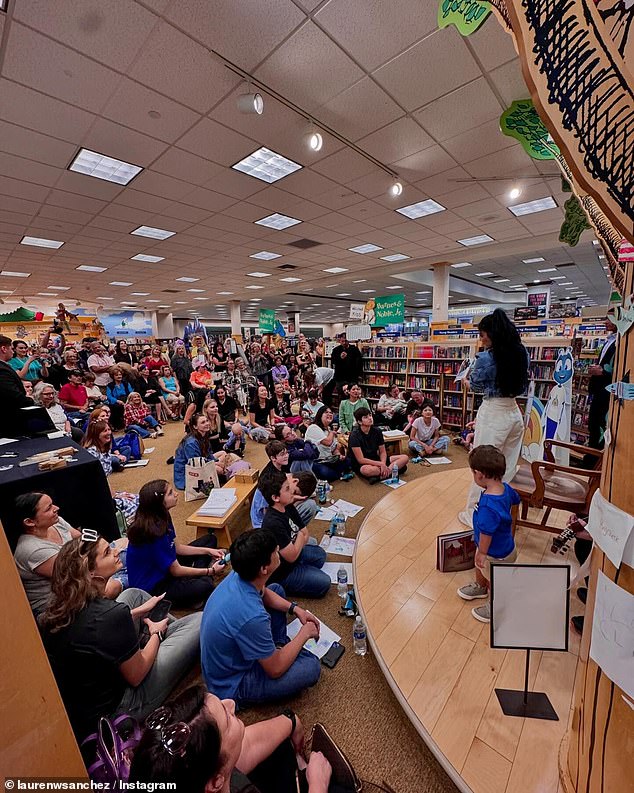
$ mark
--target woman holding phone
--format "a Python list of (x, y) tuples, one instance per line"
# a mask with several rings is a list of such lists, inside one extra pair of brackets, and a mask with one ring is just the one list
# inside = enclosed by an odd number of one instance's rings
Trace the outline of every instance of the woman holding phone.
[[(167, 618), (155, 623), (148, 617), (162, 597), (152, 597), (139, 589), (127, 589), (115, 602), (104, 595), (108, 580), (121, 568), (118, 549), (114, 549), (93, 530), (84, 529), (81, 536), (72, 539), (61, 548), (54, 566), (51, 582), (52, 597), (39, 621), (43, 640), (68, 716), (78, 741), (95, 731), (100, 717), (124, 713), (141, 719), (162, 704), (176, 684), (185, 676), (199, 659), (200, 612), (179, 619)], [(140, 640), (144, 628), (150, 636), (142, 649)]]

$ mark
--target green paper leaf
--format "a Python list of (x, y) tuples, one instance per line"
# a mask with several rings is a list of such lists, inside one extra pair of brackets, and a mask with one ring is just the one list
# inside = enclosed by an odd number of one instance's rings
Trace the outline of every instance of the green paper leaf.
[(573, 194), (564, 204), (565, 217), (560, 230), (559, 241), (567, 244), (575, 247), (578, 243), (581, 235), (584, 230), (591, 228), (586, 215), (581, 206), (577, 198)]
[[(506, 135), (512, 137), (519, 141), (528, 155), (537, 160), (550, 160), (555, 159), (555, 154), (544, 144), (550, 137), (548, 131), (541, 120), (531, 100), (527, 99), (515, 100), (500, 117), (500, 129)], [(557, 152), (557, 147), (551, 144)]]
[(439, 0), (438, 17), (438, 27), (443, 28), (453, 24), (464, 37), (468, 36), (479, 28), (489, 15), (491, 10), (491, 3), (486, 0)]

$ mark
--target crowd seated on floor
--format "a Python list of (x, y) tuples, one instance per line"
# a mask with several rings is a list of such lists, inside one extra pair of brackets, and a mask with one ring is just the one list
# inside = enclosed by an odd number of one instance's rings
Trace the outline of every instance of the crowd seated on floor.
[[(16, 506), (20, 533), (14, 557), (75, 734), (80, 741), (95, 730), (100, 717), (127, 713), (145, 722), (145, 731), (134, 757), (131, 780), (187, 781), (187, 790), (202, 791), (221, 777), (250, 782), (260, 792), (294, 790), (273, 774), (284, 775), (300, 739), (296, 714), (263, 722), (267, 735), (241, 724), (234, 709), (287, 698), (319, 683), (320, 661), (303, 647), (307, 639), (319, 637), (319, 619), (288, 597), (323, 598), (331, 589), (331, 577), (322, 570), (327, 555), (307, 530), (319, 509), (315, 494), (319, 481), (349, 480), (356, 475), (372, 484), (407, 470), (408, 454), (388, 455), (382, 429), (407, 429), (412, 454), (426, 457), (448, 448), (433, 406), (393, 385), (373, 413), (357, 380), (343, 381), (344, 373), (318, 366), (320, 355), (302, 338), (296, 353), (283, 344), (274, 351), (257, 340), (244, 352), (218, 342), (210, 344), (201, 333), (189, 341), (141, 347), (121, 341), (112, 349), (98, 340), (84, 340), (79, 350), (65, 342), (40, 362), (26, 344), (0, 342), (22, 392), (12, 403), (16, 409), (34, 399), (46, 408), (57, 428), (78, 438), (86, 451), (97, 459), (110, 483), (138, 453), (134, 449), (146, 438), (165, 445), (163, 426), (178, 421), (184, 433), (173, 453), (173, 482), (153, 478), (132, 494), (111, 486), (113, 501), (123, 516), (127, 536), (110, 544), (96, 532), (69, 525), (48, 495), (38, 492), (21, 495)], [(212, 478), (220, 485), (248, 466), (249, 444), (264, 443), (268, 463), (260, 473), (250, 509), (250, 522), (228, 549), (218, 548), (213, 533), (189, 544), (179, 542), (171, 514), (187, 484), (188, 470), (195, 465), (213, 469)], [(309, 791), (325, 792), (331, 767), (315, 753), (308, 767)], [(200, 658), (207, 691), (197, 686), (168, 702), (171, 692)], [(300, 619), (301, 629), (293, 639), (286, 634), (288, 614)], [(191, 612), (176, 618), (171, 610)]]

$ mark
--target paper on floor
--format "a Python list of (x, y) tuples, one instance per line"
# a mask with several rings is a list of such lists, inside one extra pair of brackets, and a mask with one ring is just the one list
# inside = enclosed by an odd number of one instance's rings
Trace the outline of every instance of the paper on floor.
[(318, 512), (315, 517), (316, 520), (325, 521), (330, 522), (336, 514), (336, 510), (332, 507), (322, 507)]
[(389, 480), (383, 480), (383, 483), (392, 489), (397, 489), (408, 483), (404, 480), (400, 479), (396, 482), (393, 482)]
[[(304, 647), (320, 659), (326, 654), (334, 642), (339, 642), (341, 637), (329, 628), (325, 623), (320, 622), (320, 634), (318, 640), (311, 639), (306, 642)], [(287, 626), (287, 634), (292, 639), (298, 634), (302, 625), (298, 618)]]
[(354, 504), (343, 499), (338, 499), (331, 507), (337, 512), (341, 512), (347, 517), (351, 518), (356, 516), (365, 507)]
[(144, 453), (146, 454), (150, 454), (155, 451), (155, 447), (147, 447), (144, 449)]
[(347, 556), (353, 557), (355, 545), (355, 539), (338, 536), (330, 537), (327, 533), (322, 539), (320, 546), (326, 550), (329, 554)]
[(348, 584), (354, 584), (352, 563), (338, 562), (326, 562), (321, 569), (330, 576), (331, 582), (333, 584), (337, 584), (337, 576), (338, 570), (342, 567), (346, 570), (348, 578)]
[(149, 460), (140, 459), (138, 460), (131, 460), (125, 463), (124, 468), (130, 468), (143, 467), (149, 464)]
[(446, 457), (436, 457), (430, 456), (425, 458), (429, 464), (434, 465), (438, 465), (449, 464), (453, 461)]

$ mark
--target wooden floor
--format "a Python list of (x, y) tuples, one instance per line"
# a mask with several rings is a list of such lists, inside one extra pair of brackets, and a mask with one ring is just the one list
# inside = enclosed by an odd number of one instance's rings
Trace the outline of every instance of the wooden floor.
[[(385, 496), (371, 511), (359, 532), (355, 559), (355, 586), (371, 646), (387, 679), (409, 718), (459, 787), (477, 793), (555, 793), (559, 792), (558, 751), (570, 717), (573, 686), (577, 667), (579, 640), (572, 632), (569, 653), (531, 652), (531, 690), (546, 692), (561, 720), (557, 722), (503, 716), (493, 688), (523, 689), (525, 652), (490, 649), (488, 627), (472, 618), (471, 609), (484, 601), (464, 602), (456, 593), (457, 588), (473, 578), (473, 571), (453, 574), (441, 573), (435, 570), (436, 536), (461, 527), (455, 516), (465, 503), (471, 476), (469, 469), (435, 472)], [(573, 578), (578, 567), (572, 551), (565, 558), (550, 553), (551, 534), (522, 528), (517, 532), (518, 562), (554, 564), (571, 563)], [(571, 594), (571, 614), (582, 613), (582, 607)], [(568, 515), (558, 514), (562, 526)]]

